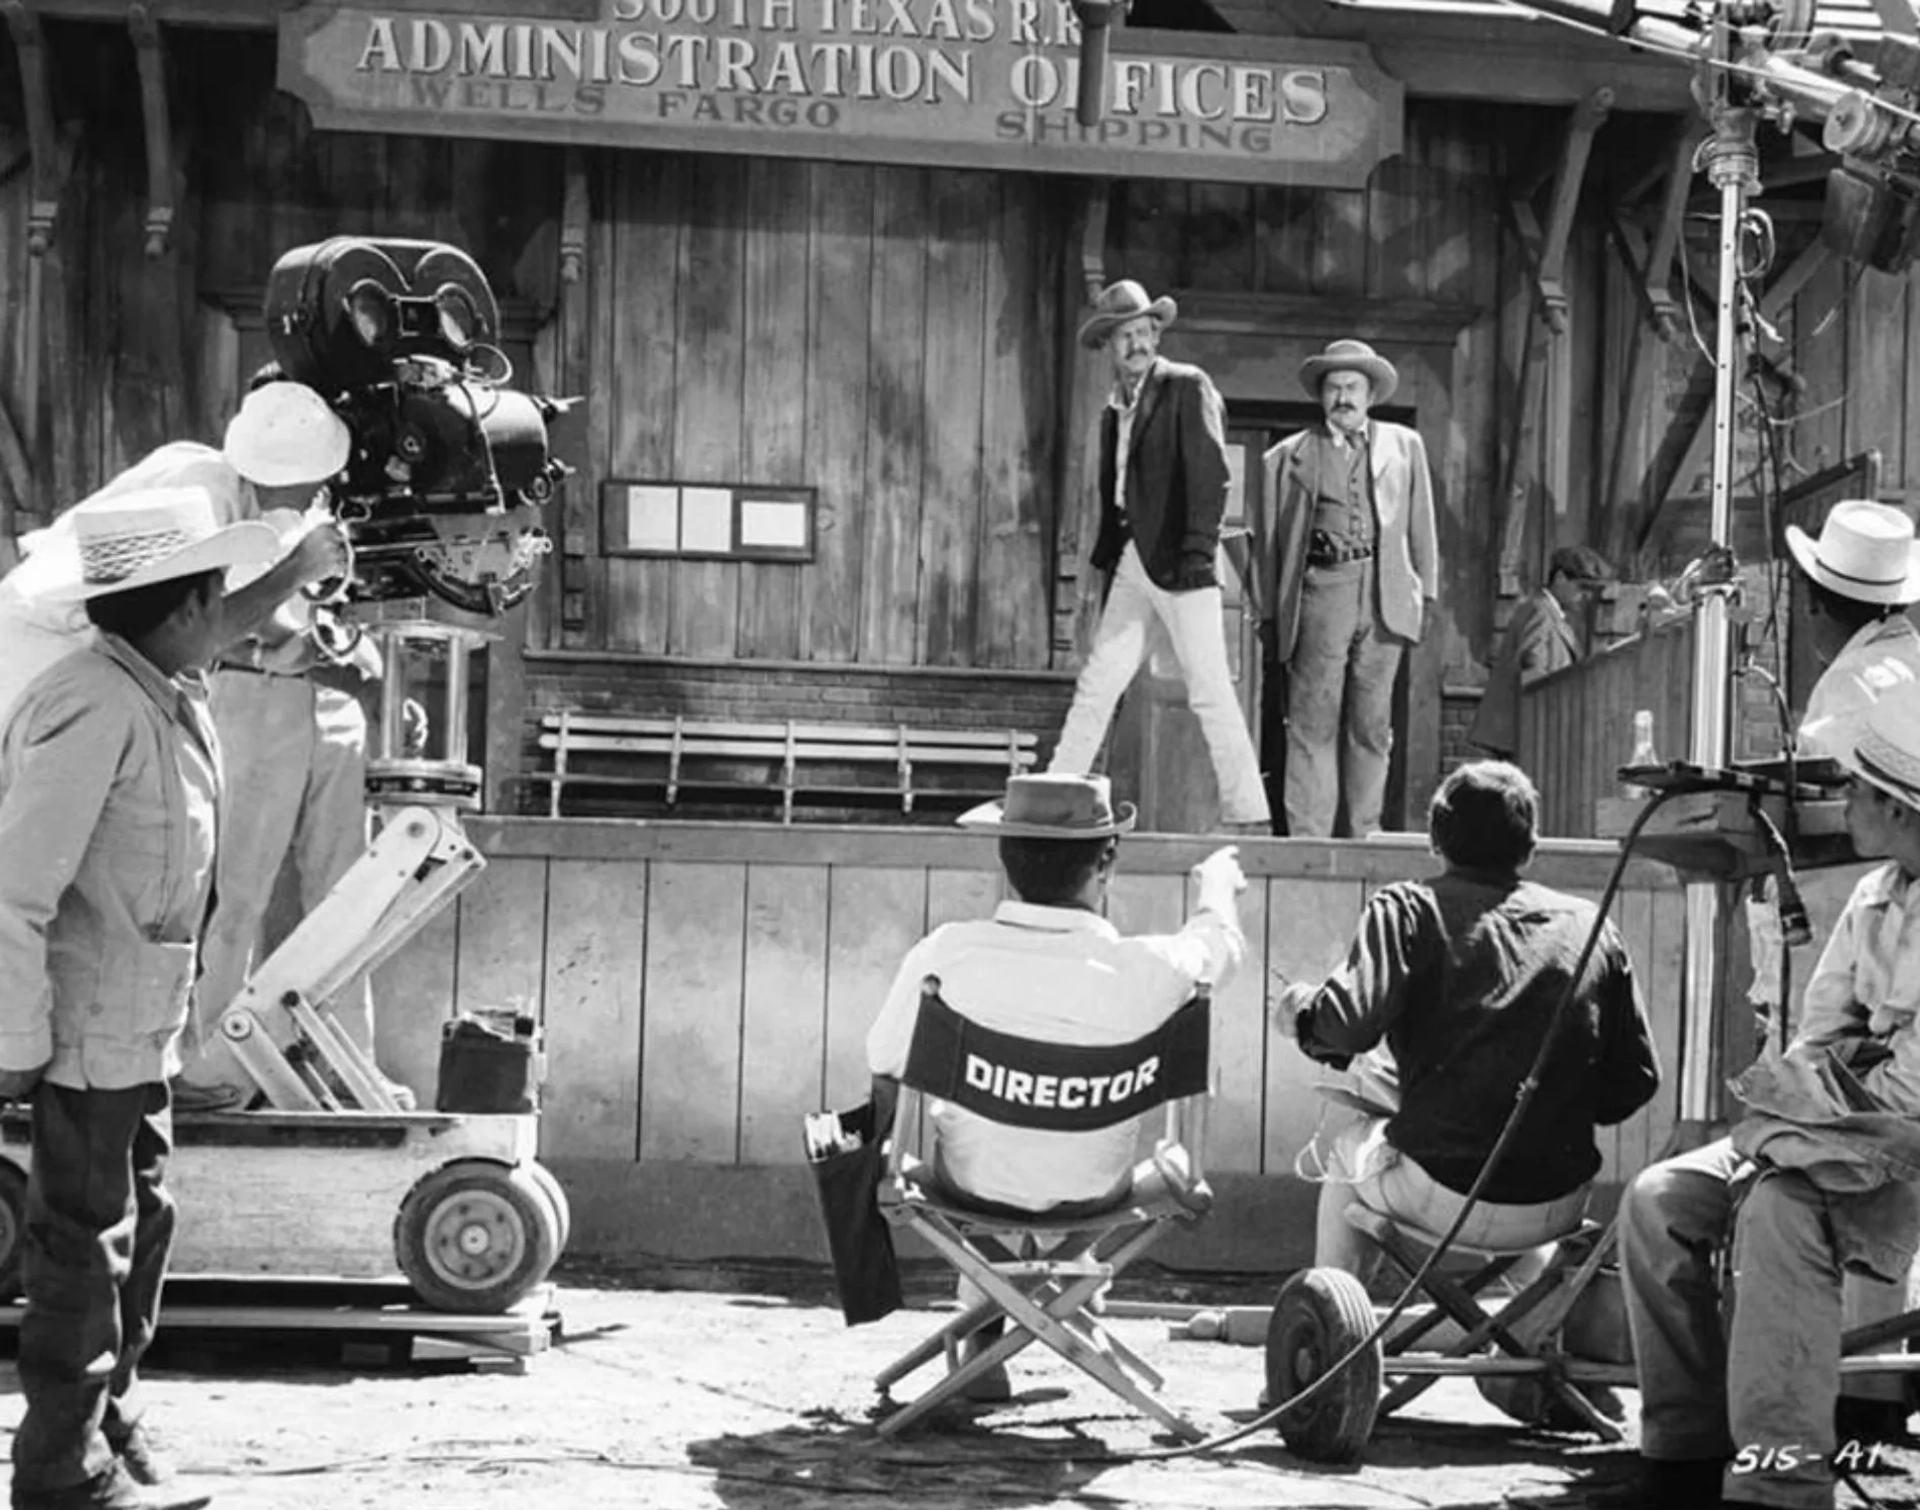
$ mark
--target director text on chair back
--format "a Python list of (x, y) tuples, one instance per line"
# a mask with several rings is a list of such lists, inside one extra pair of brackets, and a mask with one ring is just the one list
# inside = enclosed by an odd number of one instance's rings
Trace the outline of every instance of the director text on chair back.
[[(1103, 1328), (1087, 1304), (1174, 1221), (1195, 1221), (1212, 1203), (1202, 1166), (1206, 1098), (1209, 1090), (1210, 1000), (1206, 985), (1153, 1032), (1125, 1044), (1086, 1046), (1031, 1040), (986, 1028), (957, 1012), (940, 997), (940, 981), (929, 976), (924, 985), (902, 1084), (889, 1165), (878, 1199), (888, 1219), (918, 1233), (986, 1297), (887, 1368), (876, 1382), (883, 1389), (936, 1357), (951, 1356), (973, 1334), (1004, 1315), (1013, 1325), (1000, 1337), (879, 1424), (882, 1435), (901, 1430), (1037, 1339), (1178, 1435), (1197, 1441), (1203, 1433), (1158, 1398), (1163, 1379)], [(1117, 1188), (1038, 1213), (969, 1198), (941, 1177), (938, 1141), (929, 1160), (920, 1147), (922, 1127), (960, 1111), (1009, 1129), (1081, 1137), (1134, 1135), (1139, 1117), (1164, 1105), (1165, 1129), (1152, 1154)]]

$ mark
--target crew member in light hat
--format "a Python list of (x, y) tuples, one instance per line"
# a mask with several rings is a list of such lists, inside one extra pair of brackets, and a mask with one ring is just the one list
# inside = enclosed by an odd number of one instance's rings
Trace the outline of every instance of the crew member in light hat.
[(199, 940), (212, 891), (221, 796), (220, 760), (201, 675), (227, 637), (222, 607), (229, 573), (268, 566), (280, 549), (274, 530), (256, 521), (220, 525), (207, 488), (126, 490), (71, 511), (71, 549), (46, 558), (32, 577), (36, 600), (82, 607), (98, 638), (41, 673), (20, 696), (0, 738), (0, 1097), (32, 1097), (32, 1158), (21, 1237), (25, 1302), (17, 1357), (27, 1411), (13, 1442), (13, 1510), (134, 1510), (205, 1505), (207, 1495), (149, 1495), (143, 1487), (165, 1477), (147, 1439), (135, 1386), (138, 1364), (153, 1335), (175, 1216), (163, 1179), (172, 1136), (169, 1088), (198, 970)]
[[(366, 717), (355, 689), (381, 675), (380, 657), (369, 639), (356, 640), (342, 662), (324, 653), (313, 637), (311, 604), (294, 597), (278, 613), (223, 650), (212, 677), (212, 707), (223, 744), (231, 800), (214, 916), (208, 928), (202, 1002), (214, 1017), (240, 993), (252, 969), (283, 941), (268, 929), (268, 912), (282, 868), (290, 864), (297, 878), (300, 917), (312, 911), (364, 854), (369, 836), (365, 789)], [(224, 456), (265, 507), (306, 508), (324, 483), (346, 467), (352, 444), (348, 427), (318, 393), (269, 367), (260, 374), (225, 433)], [(186, 1060), (180, 1095), (198, 1107), (219, 1107), (245, 1098), (253, 1082), (223, 1038), (204, 1022), (200, 1042)], [(330, 1006), (344, 1029), (370, 1058), (374, 1052), (374, 1004), (364, 975), (336, 994)], [(395, 1084), (397, 1098), (410, 1107), (413, 1093)]]
[(1851, 748), (1861, 717), (1880, 697), (1897, 688), (1920, 684), (1920, 633), (1906, 611), (1920, 599), (1920, 548), (1913, 520), (1900, 507), (1872, 501), (1844, 500), (1833, 505), (1817, 538), (1790, 524), (1785, 533), (1791, 556), (1807, 578), (1811, 631), (1815, 653), (1825, 669), (1810, 694), (1800, 730), (1802, 754), (1838, 757)]
[[(1831, 1459), (1838, 1444), (1854, 1444), (1839, 1465), (1859, 1472), (1905, 1434), (1905, 1398), (1876, 1403), (1840, 1395), (1840, 1338), (1848, 1325), (1904, 1310), (1907, 1277), (1920, 1241), (1920, 889), (1920, 684), (1892, 689), (1861, 716), (1840, 758), (1851, 774), (1845, 822), (1858, 855), (1888, 861), (1859, 879), (1806, 985), (1799, 1029), (1785, 1052), (1767, 1054), (1731, 1087), (1750, 1112), (1728, 1138), (1652, 1166), (1632, 1181), (1622, 1202), (1620, 1236), (1623, 1281), (1642, 1402), (1641, 1448), (1648, 1510), (1716, 1504), (1826, 1510), (1835, 1503)], [(1734, 1281), (1731, 1321), (1726, 1323), (1715, 1257), (1731, 1243)]]
[[(1001, 902), (990, 920), (947, 923), (912, 948), (901, 966), (866, 1041), (877, 1106), (891, 1103), (892, 1085), (904, 1071), (926, 976), (937, 976), (947, 1003), (984, 1028), (1017, 1036), (1086, 1046), (1124, 1044), (1151, 1032), (1188, 1001), (1201, 981), (1224, 986), (1245, 954), (1236, 901), (1245, 884), (1235, 846), (1216, 850), (1196, 867), (1197, 906), (1183, 929), (1169, 936), (1123, 937), (1101, 914), (1121, 837), (1135, 826), (1134, 806), (1113, 803), (1108, 778), (1053, 772), (1011, 777), (1004, 799), (961, 815), (962, 827), (999, 836), (999, 857), (1014, 899)], [(965, 1195), (1036, 1213), (1066, 1203), (1116, 1199), (1133, 1171), (1138, 1119), (1094, 1134), (1006, 1128), (958, 1107), (942, 1104), (933, 1112), (940, 1167)], [(1011, 1391), (1003, 1367), (976, 1383), (972, 1398), (1003, 1398)]]

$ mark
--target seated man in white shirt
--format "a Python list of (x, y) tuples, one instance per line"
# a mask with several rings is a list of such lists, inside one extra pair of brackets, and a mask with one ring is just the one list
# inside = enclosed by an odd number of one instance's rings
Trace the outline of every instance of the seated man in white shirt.
[[(1158, 1028), (1205, 983), (1220, 987), (1239, 965), (1246, 949), (1234, 899), (1245, 883), (1234, 846), (1217, 850), (1195, 868), (1197, 905), (1185, 927), (1172, 935), (1123, 937), (1102, 915), (1121, 835), (1133, 829), (1133, 805), (1113, 806), (1107, 778), (1045, 773), (1011, 778), (1005, 800), (963, 814), (962, 825), (999, 836), (999, 857), (1015, 899), (1001, 902), (990, 920), (950, 923), (936, 930), (907, 953), (867, 1041), (877, 1107), (889, 1107), (913, 1037), (923, 979), (935, 976), (947, 1005), (986, 1028), (1027, 1038), (1092, 1046), (1128, 1043)], [(1112, 1203), (1126, 1191), (1137, 1156), (1138, 1120), (1094, 1133), (1017, 1129), (996, 1124), (956, 1106), (935, 1102), (932, 1108), (938, 1175), (962, 1195), (1029, 1213)], [(988, 1374), (973, 1390), (975, 1399), (1006, 1396), (1004, 1370)]]

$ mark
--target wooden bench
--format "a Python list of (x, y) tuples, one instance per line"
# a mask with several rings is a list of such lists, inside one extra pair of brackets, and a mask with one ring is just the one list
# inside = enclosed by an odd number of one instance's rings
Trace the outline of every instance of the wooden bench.
[[(529, 778), (549, 787), (548, 815), (559, 818), (567, 788), (664, 789), (666, 804), (675, 806), (683, 789), (779, 794), (783, 823), (791, 823), (796, 802), (829, 797), (897, 797), (903, 814), (913, 812), (916, 799), (930, 796), (986, 798), (1001, 795), (1006, 777), (1032, 769), (1036, 759), (1036, 735), (1021, 730), (984, 731), (798, 722), (712, 722), (673, 717), (644, 717), (566, 709), (541, 716), (539, 743), (552, 765)], [(868, 769), (885, 770), (886, 780), (858, 779)], [(578, 769), (577, 760), (591, 756), (594, 769)], [(948, 781), (928, 781), (933, 772), (947, 775)]]

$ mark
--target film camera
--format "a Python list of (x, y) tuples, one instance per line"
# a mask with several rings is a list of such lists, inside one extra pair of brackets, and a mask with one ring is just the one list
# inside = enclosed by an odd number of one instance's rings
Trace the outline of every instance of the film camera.
[(573, 402), (533, 396), (508, 388), (512, 367), (499, 346), (499, 308), (484, 273), (465, 252), (437, 242), (339, 237), (284, 253), (270, 273), (264, 307), (269, 340), (282, 374), (318, 391), (344, 420), (354, 441), (343, 475), (329, 483), (333, 509), (355, 550), (348, 597), (371, 602), (433, 593), (469, 613), (502, 614), (532, 590), (532, 564), (551, 547), (539, 519), (556, 483), (569, 469), (550, 453), (547, 425)]

